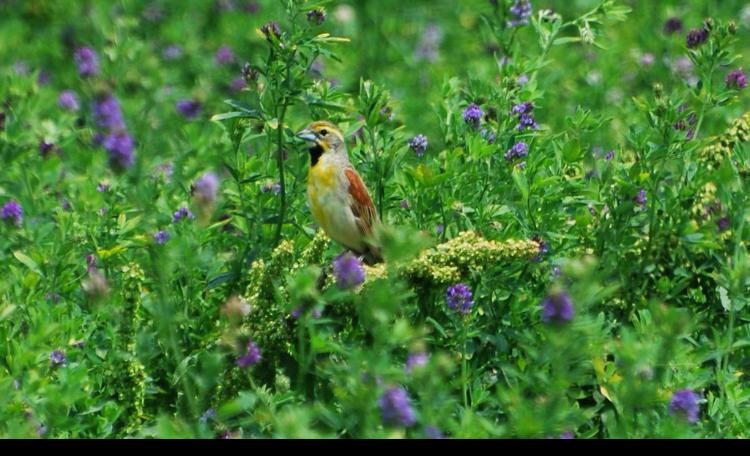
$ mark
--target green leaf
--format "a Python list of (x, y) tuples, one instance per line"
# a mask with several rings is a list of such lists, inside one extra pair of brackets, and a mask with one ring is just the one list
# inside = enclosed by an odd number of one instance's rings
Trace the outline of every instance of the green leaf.
[(28, 267), (32, 271), (39, 275), (39, 276), (44, 277), (44, 275), (39, 267), (36, 262), (26, 255), (20, 251), (14, 251), (13, 254), (16, 259)]
[(724, 309), (728, 311), (731, 309), (732, 303), (730, 298), (729, 298), (727, 290), (724, 287), (720, 286), (717, 289), (720, 298), (721, 304)]

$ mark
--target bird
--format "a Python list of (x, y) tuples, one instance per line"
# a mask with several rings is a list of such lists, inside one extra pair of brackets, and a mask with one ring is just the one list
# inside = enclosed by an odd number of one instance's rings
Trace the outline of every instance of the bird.
[(340, 130), (331, 122), (320, 120), (311, 123), (305, 128), (297, 133), (298, 137), (310, 143), (310, 165), (307, 178), (307, 194), (308, 202), (313, 218), (329, 237), (357, 255), (368, 265), (384, 261), (375, 237), (376, 231), (381, 222), (367, 187), (359, 174), (350, 162), (344, 137)]

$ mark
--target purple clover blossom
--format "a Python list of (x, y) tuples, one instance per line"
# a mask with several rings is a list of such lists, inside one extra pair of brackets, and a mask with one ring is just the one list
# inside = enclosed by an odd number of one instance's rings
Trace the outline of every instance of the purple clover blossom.
[(234, 79), (230, 82), (229, 87), (232, 92), (239, 92), (246, 88), (247, 87), (247, 83), (245, 79), (241, 76)]
[(111, 186), (109, 182), (105, 181), (101, 181), (103, 182), (98, 183), (97, 188), (97, 192), (102, 193), (103, 193), (109, 190)]
[(494, 144), (496, 137), (495, 133), (489, 129), (485, 128), (484, 128), (480, 131), (480, 135), (486, 140), (489, 145)]
[(604, 158), (606, 159), (604, 160), (611, 161), (614, 157), (615, 153), (614, 150), (611, 150), (607, 152)]
[(441, 235), (444, 233), (445, 228), (443, 224), (438, 224), (437, 226), (436, 224), (435, 230), (436, 234)]
[(272, 192), (276, 195), (280, 194), (281, 190), (281, 186), (280, 183), (273, 183), (269, 182), (261, 186), (261, 192), (266, 193)]
[(484, 113), (481, 107), (473, 103), (464, 110), (463, 115), (463, 119), (470, 127), (474, 129), (478, 129), (480, 125), (481, 119)]
[(430, 439), (444, 439), (445, 437), (443, 433), (435, 426), (427, 426), (424, 430), (426, 437)]
[(194, 196), (203, 204), (212, 204), (216, 201), (219, 185), (219, 178), (214, 172), (206, 172), (198, 179), (196, 181), (194, 185)]
[(638, 193), (634, 198), (634, 200), (636, 204), (637, 205), (643, 209), (645, 209), (647, 201), (647, 194), (645, 189), (640, 189)]
[(739, 90), (747, 87), (747, 78), (745, 74), (741, 68), (736, 70), (732, 71), (726, 76), (725, 81), (727, 88), (731, 88)]
[(574, 317), (575, 313), (571, 297), (566, 291), (560, 291), (548, 295), (542, 302), (542, 319), (544, 323), (554, 322), (563, 323), (571, 321)]
[(225, 65), (230, 63), (234, 61), (235, 56), (233, 50), (228, 46), (225, 45), (220, 47), (217, 51), (215, 55), (215, 62), (219, 65)]
[(407, 359), (405, 369), (406, 373), (411, 373), (415, 367), (420, 367), (426, 365), (429, 360), (429, 354), (425, 352), (416, 352), (409, 354)]
[(74, 112), (79, 110), (80, 106), (78, 98), (75, 92), (71, 90), (66, 90), (61, 92), (58, 98), (58, 103), (60, 107), (69, 111)]
[(49, 358), (50, 361), (53, 366), (57, 366), (64, 365), (66, 362), (66, 357), (64, 352), (60, 350), (55, 350), (50, 353)]
[(154, 232), (153, 238), (156, 244), (160, 245), (164, 245), (170, 238), (170, 236), (168, 232), (164, 230), (161, 230), (155, 233)]
[(257, 364), (262, 359), (260, 350), (257, 344), (253, 341), (249, 341), (247, 346), (247, 350), (246, 354), (242, 356), (237, 359), (236, 363), (239, 367), (244, 368)]
[(382, 395), (378, 402), (383, 421), (388, 424), (409, 427), (413, 426), (416, 422), (416, 416), (411, 404), (406, 390), (401, 387), (391, 387)]
[(363, 283), (365, 279), (365, 271), (359, 258), (348, 252), (336, 258), (333, 263), (333, 270), (337, 285), (342, 289), (351, 289)]
[(308, 11), (307, 18), (308, 22), (312, 25), (320, 26), (325, 21), (326, 17), (326, 13), (324, 9), (320, 8)]
[(510, 9), (510, 12), (512, 19), (508, 21), (509, 26), (513, 27), (528, 24), (528, 20), (532, 14), (532, 6), (530, 0), (516, 0)]
[(417, 156), (421, 158), (424, 154), (428, 146), (428, 141), (426, 136), (419, 134), (410, 140), (408, 144), (411, 149)]
[(188, 209), (186, 207), (182, 207), (175, 211), (172, 218), (173, 223), (177, 223), (181, 220), (186, 219), (194, 219), (195, 217), (193, 213)]
[(49, 143), (44, 140), (41, 140), (38, 147), (39, 153), (44, 157), (55, 151), (56, 147), (53, 143)]
[(281, 30), (278, 22), (274, 21), (270, 21), (261, 27), (261, 32), (265, 35), (266, 39), (271, 40), (271, 37), (274, 36), (279, 39), (281, 35)]
[(197, 117), (200, 113), (202, 109), (202, 105), (199, 101), (190, 99), (184, 99), (176, 102), (176, 110), (183, 116), (188, 119), (193, 119)]
[(108, 153), (111, 166), (117, 169), (126, 169), (133, 165), (135, 160), (134, 151), (134, 142), (131, 136), (125, 131), (116, 131), (104, 137), (101, 144)]
[(79, 74), (83, 77), (88, 77), (97, 75), (99, 72), (99, 66), (98, 57), (95, 51), (89, 47), (81, 47), (74, 52), (74, 59), (78, 67)]
[(525, 158), (528, 154), (528, 147), (526, 143), (519, 141), (510, 148), (506, 152), (504, 156), (507, 161), (511, 161), (515, 158)]
[(23, 219), (23, 210), (20, 204), (15, 200), (11, 200), (4, 204), (0, 210), (0, 219), (4, 219), (6, 222), (16, 224), (14, 225), (20, 226)]
[(663, 30), (665, 34), (673, 34), (682, 31), (683, 27), (682, 21), (676, 17), (671, 17), (667, 19), (664, 25)]
[(686, 44), (688, 48), (692, 49), (696, 48), (707, 41), (709, 35), (709, 31), (704, 28), (699, 28), (695, 29), (691, 29), (688, 34), (686, 40)]
[(182, 55), (182, 49), (179, 45), (175, 44), (171, 44), (163, 49), (161, 53), (163, 59), (169, 61), (179, 59)]
[(119, 102), (112, 94), (108, 94), (99, 98), (93, 105), (93, 115), (96, 125), (102, 129), (107, 130), (124, 130), (125, 126), (123, 117)]
[(469, 313), (474, 304), (472, 297), (472, 293), (467, 285), (463, 283), (461, 283), (448, 287), (445, 297), (448, 308), (459, 312), (465, 315)]
[(512, 111), (513, 114), (517, 114), (519, 123), (517, 127), (518, 130), (523, 130), (527, 128), (534, 130), (538, 129), (538, 125), (534, 118), (532, 113), (534, 108), (533, 104), (530, 102), (523, 102), (513, 106)]
[(731, 226), (731, 222), (728, 216), (726, 216), (719, 218), (716, 222), (718, 231), (720, 232), (724, 232), (728, 230)]
[(698, 402), (699, 398), (697, 394), (692, 390), (688, 389), (684, 389), (674, 392), (670, 402), (669, 408), (670, 414), (677, 415), (684, 417), (688, 422), (692, 424), (698, 421), (699, 406)]

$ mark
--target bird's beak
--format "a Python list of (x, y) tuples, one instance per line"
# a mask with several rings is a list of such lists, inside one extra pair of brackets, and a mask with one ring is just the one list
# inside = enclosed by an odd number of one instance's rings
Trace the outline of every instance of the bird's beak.
[(303, 129), (305, 130), (300, 131), (296, 136), (306, 141), (316, 142), (317, 141), (317, 137), (315, 133), (307, 129)]

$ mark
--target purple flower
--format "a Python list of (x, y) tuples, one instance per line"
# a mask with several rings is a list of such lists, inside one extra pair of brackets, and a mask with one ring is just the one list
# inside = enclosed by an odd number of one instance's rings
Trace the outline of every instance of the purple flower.
[(249, 14), (253, 14), (257, 13), (260, 9), (260, 5), (258, 2), (254, 1), (248, 1), (244, 6), (244, 10)]
[(188, 119), (193, 119), (197, 117), (200, 113), (202, 109), (202, 104), (196, 100), (189, 99), (184, 99), (176, 102), (176, 108), (179, 113)]
[(494, 144), (496, 137), (495, 133), (489, 129), (483, 128), (480, 133), (482, 137), (486, 140), (488, 144)]
[(419, 134), (409, 141), (409, 146), (415, 153), (418, 157), (422, 157), (424, 154), (428, 146), (428, 142), (426, 136)]
[(241, 69), (241, 76), (245, 82), (250, 83), (254, 83), (257, 79), (259, 74), (257, 69), (248, 63), (246, 62)]
[(655, 62), (655, 58), (653, 54), (650, 53), (646, 53), (641, 56), (640, 60), (640, 64), (644, 66), (651, 66)]
[(196, 181), (193, 188), (195, 197), (203, 204), (212, 204), (216, 201), (219, 184), (219, 178), (214, 172), (206, 172), (198, 179)]
[(271, 40), (271, 37), (274, 36), (279, 39), (281, 35), (281, 30), (279, 24), (274, 21), (270, 21), (261, 27), (261, 32), (265, 35), (268, 40)]
[(604, 160), (610, 161), (614, 158), (614, 154), (615, 154), (614, 150), (611, 150), (607, 152), (604, 158), (606, 159)]
[(664, 25), (663, 30), (665, 34), (671, 34), (682, 31), (683, 27), (682, 21), (676, 17), (671, 17), (667, 19)]
[(215, 62), (220, 65), (225, 65), (230, 63), (234, 61), (234, 55), (233, 51), (230, 47), (225, 45), (225, 46), (220, 47), (217, 51), (215, 55)]
[(729, 217), (725, 216), (717, 220), (716, 225), (717, 223), (717, 228), (719, 232), (723, 232), (728, 230), (730, 228), (731, 224)]
[(98, 56), (94, 50), (89, 47), (83, 47), (76, 50), (74, 54), (74, 58), (78, 68), (79, 74), (83, 77), (90, 77), (98, 74), (99, 70)]
[(515, 144), (509, 149), (506, 152), (504, 157), (507, 161), (511, 161), (515, 158), (525, 158), (528, 154), (528, 147), (525, 142), (520, 141)]
[(173, 223), (177, 223), (181, 220), (186, 218), (189, 219), (193, 219), (195, 218), (193, 213), (185, 207), (182, 207), (175, 211), (172, 218)]
[(19, 227), (21, 223), (23, 218), (23, 210), (20, 204), (15, 200), (9, 200), (0, 210), (0, 219), (4, 219), (7, 223), (13, 223)]
[(38, 148), (40, 155), (45, 156), (46, 156), (51, 152), (52, 152), (56, 149), (54, 144), (53, 143), (49, 143), (44, 140), (41, 140), (39, 144)]
[(526, 74), (522, 74), (517, 77), (516, 82), (519, 86), (525, 85), (529, 80), (529, 78)]
[(511, 19), (507, 22), (511, 27), (528, 24), (528, 20), (532, 13), (532, 6), (529, 0), (516, 0), (510, 9)]
[(728, 88), (739, 89), (744, 89), (747, 85), (747, 78), (745, 74), (740, 68), (736, 70), (732, 71), (726, 76), (725, 81)]
[(532, 113), (534, 108), (533, 104), (530, 102), (525, 102), (514, 105), (511, 111), (514, 114), (518, 115), (518, 119), (519, 123), (517, 127), (518, 130), (523, 130), (527, 128), (534, 129), (532, 130), (538, 129), (538, 125), (535, 120)]
[(473, 103), (464, 110), (463, 115), (463, 119), (468, 125), (474, 129), (478, 129), (480, 125), (481, 119), (484, 113), (481, 107)]
[(175, 44), (171, 44), (163, 49), (161, 55), (164, 60), (176, 60), (182, 56), (182, 49), (179, 45)]
[(417, 352), (409, 354), (407, 359), (405, 369), (406, 373), (411, 373), (414, 368), (426, 365), (429, 359), (429, 354), (425, 352)]
[(324, 9), (320, 8), (308, 11), (307, 15), (307, 19), (310, 24), (318, 26), (324, 22), (326, 18), (326, 13)]
[(424, 430), (426, 437), (430, 439), (444, 439), (445, 437), (444, 435), (437, 427), (433, 426), (427, 426)]
[(57, 366), (62, 365), (66, 363), (66, 357), (63, 351), (59, 350), (54, 350), (54, 351), (50, 353), (49, 358), (52, 365), (56, 365)]
[(408, 427), (413, 426), (416, 422), (416, 418), (415, 413), (411, 406), (407, 392), (401, 387), (391, 387), (381, 397), (378, 402), (383, 421), (388, 424)]
[(647, 194), (645, 190), (646, 189), (640, 189), (638, 193), (634, 198), (635, 204), (642, 208), (645, 208), (647, 201)]
[(266, 193), (272, 192), (276, 195), (280, 194), (281, 190), (281, 186), (280, 183), (271, 183), (269, 182), (261, 186), (261, 192)]
[(436, 234), (441, 235), (444, 233), (444, 225), (442, 224), (438, 224), (435, 228)]
[(102, 145), (109, 155), (110, 165), (117, 169), (126, 169), (133, 165), (135, 160), (134, 151), (134, 143), (132, 137), (125, 131), (118, 131), (105, 136), (102, 141)]
[(156, 244), (161, 245), (165, 244), (170, 238), (170, 236), (168, 232), (164, 230), (161, 230), (155, 233), (154, 232), (153, 238)]
[(562, 439), (574, 439), (574, 435), (573, 432), (569, 431), (566, 431), (562, 433), (559, 438)]
[(246, 354), (242, 356), (237, 359), (236, 363), (239, 367), (244, 368), (257, 364), (261, 359), (261, 353), (259, 348), (257, 344), (253, 341), (249, 341), (247, 346), (247, 350)]
[(706, 28), (698, 28), (696, 29), (691, 29), (688, 34), (686, 39), (686, 43), (687, 47), (692, 49), (696, 48), (708, 40), (709, 32)]
[(101, 181), (103, 182), (98, 183), (97, 188), (97, 192), (103, 193), (109, 190), (111, 186), (109, 182), (105, 181)]
[(407, 199), (403, 199), (400, 203), (400, 207), (405, 210), (409, 210), (410, 208), (410, 204), (408, 200)]
[(229, 87), (231, 91), (235, 92), (239, 92), (243, 90), (243, 89), (247, 87), (247, 83), (245, 79), (242, 77), (237, 77), (230, 82)]
[(65, 90), (59, 95), (58, 102), (59, 106), (69, 111), (78, 111), (80, 108), (79, 101), (76, 93), (71, 90)]
[(560, 291), (548, 295), (542, 302), (542, 318), (543, 322), (548, 323), (552, 321), (562, 323), (571, 321), (574, 317), (575, 313), (571, 297), (566, 291)]
[(360, 259), (348, 252), (337, 257), (333, 263), (333, 270), (337, 285), (342, 289), (351, 289), (363, 283), (365, 279), (365, 272)]
[(125, 126), (121, 109), (118, 100), (111, 94), (106, 94), (98, 99), (93, 105), (93, 112), (94, 120), (97, 126), (105, 130), (124, 130)]
[(683, 389), (674, 392), (670, 402), (669, 409), (670, 413), (674, 415), (678, 415), (686, 418), (689, 423), (696, 423), (698, 420), (699, 407), (698, 403), (699, 397), (695, 392), (689, 389)]
[(445, 297), (447, 305), (449, 309), (458, 311), (464, 315), (468, 314), (473, 306), (472, 293), (467, 285), (463, 283), (461, 283), (448, 287)]

